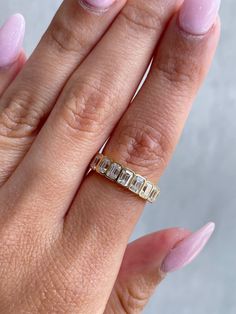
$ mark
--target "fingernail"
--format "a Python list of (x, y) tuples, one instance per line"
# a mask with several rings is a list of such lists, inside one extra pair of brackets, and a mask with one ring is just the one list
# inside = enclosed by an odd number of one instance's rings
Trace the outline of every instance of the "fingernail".
[(25, 21), (23, 16), (19, 14), (15, 14), (9, 18), (1, 28), (0, 31), (0, 67), (5, 67), (15, 62), (21, 51), (24, 36), (25, 28)]
[(114, 0), (79, 0), (80, 4), (85, 8), (92, 11), (97, 12), (103, 12), (108, 10), (111, 5), (116, 1)]
[(215, 228), (215, 223), (209, 223), (196, 232), (192, 234), (177, 244), (170, 252), (165, 259), (161, 267), (161, 270), (166, 273), (172, 272), (180, 269), (184, 267), (193, 261), (202, 250), (205, 246), (213, 233)]
[(220, 6), (221, 0), (185, 0), (180, 11), (179, 20), (180, 27), (185, 31), (191, 34), (196, 35), (201, 35), (207, 33), (214, 24), (217, 17)]

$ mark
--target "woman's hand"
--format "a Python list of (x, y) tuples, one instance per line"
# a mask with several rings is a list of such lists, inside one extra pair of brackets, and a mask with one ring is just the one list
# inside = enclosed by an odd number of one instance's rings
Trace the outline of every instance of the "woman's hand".
[[(154, 288), (167, 272), (183, 267), (197, 255), (206, 243), (213, 231), (215, 225), (209, 224), (193, 235), (182, 229), (170, 229), (147, 236), (127, 246), (127, 242), (144, 206), (144, 201), (122, 188), (95, 173), (85, 174), (91, 159), (109, 137), (104, 149), (104, 154), (145, 176), (154, 182), (158, 181), (172, 154), (197, 91), (209, 68), (219, 38), (219, 23), (217, 16), (219, 0), (186, 0), (181, 8), (181, 1), (147, 0), (117, 0), (104, 12), (109, 0), (100, 1), (90, 0), (90, 4), (80, 6), (76, 0), (65, 0), (35, 51), (18, 75), (14, 78), (24, 62), (24, 55), (17, 44), (18, 56), (12, 54), (8, 62), (0, 72), (1, 111), (0, 118), (0, 203), (1, 207), (0, 224), (0, 313), (140, 313)], [(131, 101), (153, 55), (154, 59), (147, 79), (135, 99)], [(4, 46), (6, 29), (11, 33), (11, 27), (0, 30), (0, 45)], [(16, 38), (21, 39), (23, 31)]]

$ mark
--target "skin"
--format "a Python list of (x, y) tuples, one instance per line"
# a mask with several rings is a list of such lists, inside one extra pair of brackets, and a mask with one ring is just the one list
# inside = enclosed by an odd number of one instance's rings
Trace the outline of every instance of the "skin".
[(25, 63), (26, 59), (25, 53), (22, 51), (16, 61), (12, 64), (8, 66), (1, 69), (0, 70), (0, 96), (2, 95), (10, 84), (15, 78), (19, 72), (22, 68)]
[[(65, 0), (36, 50), (24, 66), (21, 55), (15, 64), (0, 74), (0, 160), (1, 164), (0, 181), (0, 313), (140, 313), (156, 286), (165, 276), (160, 269), (165, 256), (181, 240), (188, 235), (188, 231), (176, 228), (154, 233), (127, 245), (129, 237), (143, 210), (144, 201), (94, 173), (84, 176), (89, 163), (93, 156), (109, 136), (104, 153), (155, 182), (159, 180), (171, 156), (179, 138), (194, 98), (210, 66), (219, 37), (219, 21), (204, 36), (192, 36), (180, 30), (178, 23), (179, 2), (159, 0), (155, 2), (142, 0), (118, 1), (103, 15), (88, 13), (73, 0)], [(130, 102), (153, 55), (154, 60), (149, 76), (136, 98)]]

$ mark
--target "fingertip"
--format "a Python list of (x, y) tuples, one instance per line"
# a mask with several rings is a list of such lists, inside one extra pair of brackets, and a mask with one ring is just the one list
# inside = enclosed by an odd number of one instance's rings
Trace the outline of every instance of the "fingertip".
[(14, 23), (17, 23), (18, 25), (22, 32), (23, 31), (24, 33), (25, 29), (25, 26), (26, 24), (24, 16), (20, 13), (16, 13), (14, 14), (8, 19), (14, 21)]
[(19, 72), (20, 72), (24, 65), (26, 61), (26, 57), (25, 53), (22, 48), (19, 54), (18, 58), (12, 63), (9, 65), (2, 68), (0, 68), (0, 96), (2, 95), (7, 88), (13, 81)]
[(17, 13), (8, 18), (7, 20), (1, 28), (0, 31), (0, 68), (2, 68), (7, 67), (15, 62), (19, 56), (20, 52), (21, 52), (25, 33), (25, 20), (23, 16), (21, 14)]
[(141, 268), (145, 273), (151, 271), (158, 272), (162, 264), (164, 259), (173, 247), (178, 243), (188, 236), (191, 232), (186, 229), (176, 227), (159, 231), (145, 236), (129, 244), (125, 254), (124, 260), (121, 271), (127, 271), (127, 269), (132, 269), (133, 272), (138, 271), (139, 273)]
[(215, 229), (215, 225), (213, 222), (209, 222), (197, 231), (191, 234), (178, 243), (173, 247), (169, 253), (165, 258), (162, 265), (161, 264), (161, 269), (164, 273), (168, 273), (176, 271), (183, 268), (192, 262), (201, 252), (208, 242), (212, 235)]
[(220, 0), (185, 0), (180, 10), (179, 15), (179, 24), (182, 30), (190, 34), (195, 35), (203, 35), (207, 33), (212, 27), (215, 23), (220, 7)]

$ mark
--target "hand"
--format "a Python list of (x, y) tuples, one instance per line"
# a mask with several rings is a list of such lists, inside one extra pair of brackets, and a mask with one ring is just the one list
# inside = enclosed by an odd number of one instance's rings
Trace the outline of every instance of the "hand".
[[(176, 228), (154, 233), (127, 245), (131, 233), (144, 207), (144, 201), (116, 184), (93, 172), (85, 176), (90, 160), (109, 137), (103, 153), (155, 182), (159, 180), (172, 154), (180, 135), (195, 95), (210, 66), (219, 36), (218, 5), (214, 0), (204, 1), (199, 11), (199, 0), (187, 0), (183, 6), (177, 1), (116, 0), (104, 13), (104, 5), (108, 5), (110, 1), (90, 1), (90, 5), (80, 5), (74, 0), (65, 0), (52, 23), (33, 54), (24, 66), (24, 55), (19, 44), (22, 38), (23, 30), (22, 18), (18, 15), (12, 23), (0, 31), (0, 47), (15, 33), (17, 41), (10, 41), (10, 54), (4, 58), (0, 52), (0, 65), (5, 66), (0, 72), (1, 107), (0, 122), (0, 202), (1, 206), (0, 227), (0, 313), (139, 313), (147, 302), (156, 285), (163, 279), (166, 273), (183, 267), (197, 255), (206, 243), (213, 231), (214, 225), (210, 223), (194, 234), (182, 229)], [(134, 94), (153, 56), (154, 60), (146, 82), (132, 102)], [(17, 24), (17, 32), (10, 28)]]

